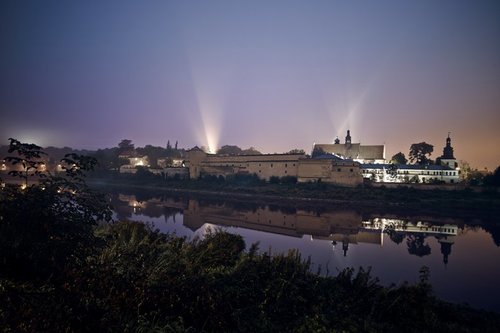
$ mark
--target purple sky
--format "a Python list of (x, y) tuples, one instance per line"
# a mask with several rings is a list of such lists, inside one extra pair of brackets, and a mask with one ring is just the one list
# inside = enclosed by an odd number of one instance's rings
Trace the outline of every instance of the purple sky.
[(48, 145), (93, 149), (116, 146), (121, 139), (129, 138), (138, 146), (149, 144), (165, 146), (167, 141), (179, 141), (179, 147), (235, 145), (245, 148), (253, 146), (263, 152), (284, 152), (296, 147), (310, 151), (312, 143), (330, 143), (338, 135), (343, 141), (347, 128), (351, 129), (353, 141), (368, 144), (386, 144), (387, 158), (401, 150), (407, 155), (411, 143), (425, 141), (435, 146), (434, 158), (441, 155), (447, 133), (451, 132), (456, 157), (470, 162), (473, 167), (494, 169), (500, 162), (500, 1), (234, 1), (29, 1), (5, 0), (0, 3), (0, 144), (8, 144), (7, 137)]

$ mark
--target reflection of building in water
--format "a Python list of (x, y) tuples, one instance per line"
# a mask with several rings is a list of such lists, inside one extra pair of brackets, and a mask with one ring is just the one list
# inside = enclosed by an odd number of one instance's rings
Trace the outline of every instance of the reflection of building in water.
[[(134, 195), (119, 195), (116, 201), (121, 203), (131, 216), (132, 213), (153, 217), (175, 213), (183, 212), (183, 225), (193, 231), (197, 231), (206, 224), (231, 227), (237, 227), (301, 238), (304, 235), (311, 235), (311, 239), (331, 241), (335, 248), (338, 243), (345, 257), (349, 249), (349, 245), (362, 243), (383, 245), (384, 233), (388, 234), (389, 238), (399, 245), (406, 239), (410, 254), (421, 255), (426, 255), (430, 253), (430, 247), (425, 242), (425, 237), (434, 236), (440, 244), (444, 263), (447, 263), (455, 237), (458, 233), (458, 225), (444, 224), (438, 225), (425, 222), (410, 222), (398, 219), (374, 218), (368, 221), (364, 221), (359, 213), (353, 210), (344, 209), (319, 213), (303, 210), (297, 210), (292, 213), (261, 206), (252, 206), (248, 209), (238, 209), (226, 204), (214, 205), (201, 205), (195, 200), (186, 201), (163, 197), (140, 202)], [(115, 212), (119, 208), (115, 204)]]
[(451, 253), (451, 248), (454, 243), (456, 237), (452, 236), (443, 236), (440, 238), (438, 238), (438, 242), (440, 243), (441, 247), (441, 252), (443, 255), (443, 262), (446, 266), (448, 262), (448, 258)]
[(267, 207), (262, 207), (247, 211), (237, 211), (227, 206), (200, 206), (195, 200), (190, 200), (188, 207), (184, 212), (184, 225), (194, 231), (198, 230), (206, 223), (222, 226), (238, 227), (300, 238), (304, 235), (311, 235), (312, 239), (318, 239), (336, 242), (342, 242), (345, 255), (350, 244), (365, 243), (382, 244), (382, 231), (365, 230), (360, 228), (362, 219), (360, 214), (351, 210), (340, 210), (319, 214), (299, 209), (294, 215), (277, 210), (272, 210)]
[(434, 225), (421, 221), (414, 223), (406, 221), (400, 219), (396, 219), (374, 218), (372, 221), (363, 221), (363, 228), (368, 229), (374, 229), (391, 230), (400, 232), (411, 233), (423, 233), (430, 234), (451, 235), (456, 236), (458, 233), (458, 226), (449, 224), (438, 225)]
[(300, 237), (311, 234), (311, 238), (331, 241), (333, 245), (340, 244), (345, 257), (351, 244), (366, 243), (383, 245), (383, 234), (388, 233), (393, 241), (400, 244), (406, 237), (408, 244), (413, 246), (410, 253), (420, 256), (430, 254), (430, 247), (425, 242), (425, 238), (431, 235), (436, 237), (440, 243), (444, 262), (447, 263), (455, 237), (458, 233), (458, 226), (450, 224), (436, 225), (424, 222), (413, 223), (397, 219), (374, 218), (370, 221), (363, 221), (360, 214), (352, 210), (338, 210), (319, 214), (299, 209), (294, 215), (277, 210), (272, 210), (267, 207), (260, 207), (253, 210), (238, 211), (224, 205), (216, 206), (200, 206), (197, 201), (190, 200), (188, 206), (184, 211), (184, 225), (194, 231), (198, 230), (206, 223), (222, 226), (231, 226), (296, 237)]
[(443, 261), (445, 265), (448, 263), (448, 258), (451, 253), (451, 248), (459, 231), (458, 226), (453, 224), (433, 225), (429, 223), (419, 221), (415, 223), (397, 219), (374, 218), (372, 221), (364, 221), (362, 226), (366, 229), (376, 230), (377, 229), (384, 230), (394, 242), (399, 244), (406, 236), (410, 254), (422, 256), (430, 253), (430, 248), (428, 244), (424, 244), (425, 238), (432, 235), (437, 239), (441, 246), (441, 252), (443, 255)]
[(146, 200), (139, 200), (135, 195), (119, 194), (111, 198), (111, 203), (116, 214), (117, 220), (127, 220), (131, 219), (133, 215), (140, 215), (158, 218), (163, 216), (166, 222), (171, 215), (175, 221), (175, 215), (181, 213), (186, 206), (185, 201), (180, 200), (176, 200), (172, 198), (159, 197), (149, 198)]

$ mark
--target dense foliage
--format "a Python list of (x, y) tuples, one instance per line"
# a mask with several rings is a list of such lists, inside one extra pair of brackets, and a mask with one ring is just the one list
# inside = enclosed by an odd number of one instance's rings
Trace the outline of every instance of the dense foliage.
[(69, 262), (55, 274), (57, 278), (41, 278), (34, 272), (32, 279), (24, 280), (3, 272), (0, 282), (0, 321), (5, 331), (81, 331), (138, 332), (146, 331), (169, 332), (189, 331), (296, 332), (360, 331), (385, 332), (402, 332), (440, 331), (445, 332), (494, 331), (500, 323), (499, 316), (448, 304), (435, 299), (426, 280), (427, 271), (423, 269), (421, 282), (415, 286), (405, 285), (388, 288), (381, 287), (368, 271), (344, 270), (334, 277), (323, 277), (310, 271), (309, 261), (304, 261), (296, 251), (283, 255), (258, 254), (255, 245), (248, 252), (240, 236), (219, 232), (210, 233), (203, 239), (188, 240), (152, 231), (144, 224), (129, 222), (103, 226), (96, 230), (93, 247), (81, 263)]
[(203, 239), (190, 240), (153, 231), (145, 224), (126, 222), (110, 224), (97, 222), (109, 219), (109, 208), (102, 197), (86, 188), (83, 178), (85, 170), (91, 169), (95, 161), (81, 156), (67, 156), (64, 161), (67, 165), (65, 175), (47, 177), (24, 188), (8, 185), (0, 190), (0, 327), (3, 332), (219, 332), (233, 331), (252, 332), (409, 332), (438, 331), (442, 332), (495, 331), (500, 325), (499, 315), (452, 305), (435, 299), (428, 283), (428, 270), (422, 268), (420, 284), (382, 287), (369, 271), (348, 269), (335, 276), (324, 276), (311, 271), (309, 261), (304, 261), (296, 251), (285, 254), (261, 253), (255, 244), (248, 249), (240, 236), (217, 231), (208, 233)]
[(401, 164), (403, 165), (407, 163), (408, 161), (405, 156), (404, 153), (400, 152), (396, 153), (398, 154), (393, 155), (390, 161), (391, 163), (396, 164)]
[(433, 145), (428, 144), (425, 142), (421, 142), (419, 143), (415, 143), (410, 146), (409, 157), (410, 162), (421, 165), (432, 164), (433, 164), (433, 162), (430, 158), (431, 153), (432, 155), (433, 149)]

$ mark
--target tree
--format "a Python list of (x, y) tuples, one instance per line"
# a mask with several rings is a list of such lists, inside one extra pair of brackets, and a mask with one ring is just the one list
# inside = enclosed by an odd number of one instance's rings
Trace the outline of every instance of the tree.
[(293, 149), (289, 151), (288, 150), (287, 154), (305, 154), (305, 151), (302, 149)]
[[(71, 153), (66, 155), (60, 162), (65, 173), (54, 175), (47, 172), (43, 178), (39, 173), (37, 181), (24, 188), (9, 183), (0, 192), (0, 272), (5, 276), (10, 276), (22, 279), (48, 279), (68, 270), (68, 265), (83, 264), (92, 236), (92, 228), (99, 220), (111, 220), (111, 212), (107, 200), (87, 187), (84, 180), (86, 172), (92, 170), (97, 162), (94, 158)], [(11, 138), (9, 152), (16, 153), (17, 157), (6, 157), (7, 161), (15, 162), (18, 157), (23, 159), (28, 166), (36, 162), (41, 152), (39, 146), (23, 143)]]
[(312, 157), (315, 158), (315, 157), (327, 154), (327, 152), (326, 152), (320, 147), (315, 146), (312, 152)]
[(134, 150), (134, 144), (132, 144), (132, 141), (128, 139), (122, 139), (118, 145), (119, 150), (119, 154)]
[(128, 164), (128, 160), (119, 158), (119, 148), (117, 147), (112, 148), (98, 149), (95, 153), (91, 154), (98, 162), (98, 168), (105, 170), (117, 170), (120, 166), (124, 164)]
[(169, 154), (169, 150), (158, 146), (147, 145), (143, 148), (137, 148), (136, 150), (139, 154), (144, 156), (144, 155), (148, 157), (149, 163), (152, 167), (157, 167), (158, 165), (157, 163), (159, 158), (169, 156), (173, 154), (173, 151), (170, 147), (170, 153), (172, 154)]
[(9, 171), (9, 175), (19, 177), (24, 180), (24, 185), (28, 187), (28, 178), (36, 176), (41, 177), (47, 176), (41, 170), (44, 163), (41, 159), (42, 155), (46, 155), (40, 146), (34, 144), (22, 143), (15, 139), (9, 137), (10, 143), (8, 153), (16, 152), (17, 156), (9, 156), (4, 159), (14, 165), (20, 164), (22, 167), (22, 171)]
[(232, 155), (238, 155), (242, 153), (242, 149), (240, 147), (233, 145), (223, 145), (217, 152), (217, 154)]
[(466, 182), (469, 176), (472, 171), (472, 169), (469, 163), (470, 162), (468, 162), (464, 160), (460, 160), (459, 162), (460, 176), (460, 180), (464, 182)]
[(393, 155), (390, 161), (390, 163), (395, 164), (401, 164), (403, 165), (407, 163), (407, 160), (405, 156), (402, 152), (398, 152), (397, 154)]
[(415, 255), (421, 257), (432, 254), (431, 253), (431, 249), (429, 245), (425, 242), (425, 236), (423, 235), (415, 235), (411, 234), (407, 236), (407, 245), (409, 254)]
[(497, 167), (493, 174), (490, 174), (484, 177), (483, 181), (484, 185), (493, 186), (500, 186), (500, 166), (498, 167)]
[(429, 158), (431, 154), (433, 151), (433, 145), (428, 144), (425, 142), (421, 142), (419, 143), (415, 143), (411, 145), (409, 155), (409, 159), (412, 163), (420, 165), (432, 164), (432, 160)]
[(397, 177), (398, 171), (398, 165), (392, 163), (387, 167), (386, 172), (392, 179), (395, 179)]
[(242, 150), (241, 154), (244, 155), (261, 155), (262, 153), (253, 147), (250, 147), (250, 148), (243, 150)]

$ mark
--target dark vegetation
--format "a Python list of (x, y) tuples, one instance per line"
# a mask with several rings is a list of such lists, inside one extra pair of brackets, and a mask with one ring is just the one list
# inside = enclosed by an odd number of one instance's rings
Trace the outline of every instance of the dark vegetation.
[(409, 157), (409, 161), (416, 164), (423, 165), (428, 164), (432, 164), (435, 162), (430, 159), (430, 155), (432, 154), (433, 150), (433, 145), (429, 144), (425, 142), (421, 142), (419, 143), (415, 143), (410, 146)]
[[(203, 239), (190, 240), (157, 232), (140, 223), (106, 223), (110, 218), (110, 208), (103, 197), (87, 188), (84, 180), (85, 172), (93, 168), (95, 159), (72, 154), (65, 157), (62, 162), (66, 166), (63, 174), (47, 176), (23, 188), (9, 184), (0, 190), (0, 327), (3, 332), (219, 332), (233, 331), (254, 332), (431, 332), (494, 332), (500, 325), (500, 315), (442, 302), (434, 297), (428, 281), (429, 272), (424, 266), (420, 273), (420, 283), (383, 288), (368, 270), (347, 269), (334, 276), (323, 276), (311, 271), (309, 262), (294, 251), (284, 254), (261, 253), (255, 244), (247, 251), (242, 237), (217, 231), (210, 233)], [(10, 152), (27, 161), (25, 150), (36, 154), (31, 159), (35, 164), (40, 147), (22, 144), (12, 139)]]

